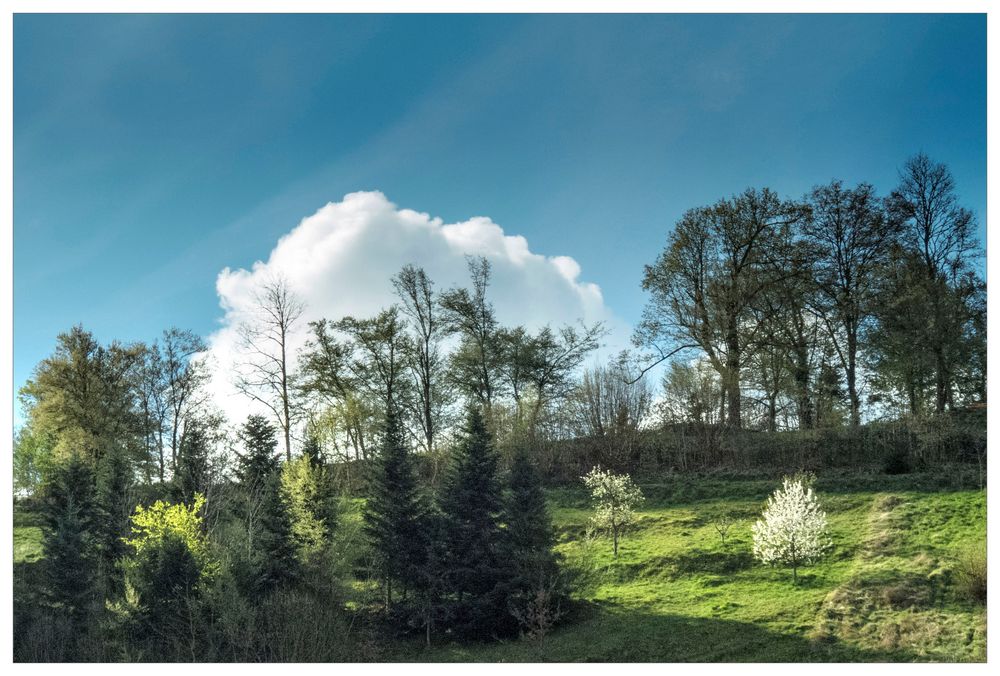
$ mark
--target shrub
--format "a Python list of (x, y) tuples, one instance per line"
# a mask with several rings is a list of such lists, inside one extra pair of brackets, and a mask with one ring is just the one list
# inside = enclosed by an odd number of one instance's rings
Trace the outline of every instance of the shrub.
[(737, 521), (731, 514), (724, 514), (713, 519), (712, 524), (720, 537), (723, 548), (726, 548), (726, 541), (729, 531)]
[(132, 517), (132, 537), (124, 541), (133, 551), (123, 564), (125, 575), (124, 599), (109, 605), (116, 625), (137, 640), (136, 648), (141, 656), (154, 656), (158, 659), (182, 659), (198, 654), (199, 633), (195, 629), (200, 623), (200, 597), (217, 570), (217, 564), (211, 559), (199, 512), (204, 504), (204, 496), (195, 493), (193, 505), (173, 504), (159, 501), (147, 508), (139, 505)]
[(752, 526), (754, 556), (766, 564), (784, 564), (792, 567), (793, 578), (797, 583), (797, 569), (800, 565), (816, 559), (825, 553), (831, 544), (828, 534), (826, 514), (820, 508), (814, 492), (801, 477), (790, 478), (786, 477), (781, 488), (769, 497), (761, 519)]
[(641, 491), (633, 482), (630, 476), (626, 474), (618, 475), (595, 466), (588, 474), (581, 478), (590, 490), (595, 507), (595, 513), (592, 519), (593, 524), (599, 529), (610, 531), (613, 537), (614, 557), (618, 556), (618, 544), (620, 535), (635, 522), (634, 508), (645, 499)]
[(974, 602), (985, 603), (987, 596), (987, 556), (985, 543), (967, 549), (959, 556), (956, 567), (956, 577), (961, 592)]
[(891, 475), (909, 474), (912, 470), (908, 452), (904, 449), (897, 448), (890, 451), (883, 463), (883, 469), (884, 473)]

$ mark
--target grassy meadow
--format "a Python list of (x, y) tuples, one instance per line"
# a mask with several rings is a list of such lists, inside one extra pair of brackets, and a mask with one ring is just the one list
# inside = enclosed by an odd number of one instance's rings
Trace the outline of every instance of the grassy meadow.
[[(589, 532), (589, 498), (582, 487), (550, 489), (549, 500), (565, 571), (574, 578), (574, 593), (560, 625), (543, 639), (464, 644), (440, 635), (429, 650), (418, 635), (388, 642), (379, 659), (397, 661), (980, 661), (986, 657), (986, 610), (965, 592), (960, 568), (963, 557), (985, 543), (987, 499), (976, 475), (961, 470), (897, 476), (828, 472), (819, 478), (816, 489), (829, 520), (834, 549), (822, 561), (802, 568), (796, 585), (789, 569), (766, 567), (753, 560), (750, 529), (769, 493), (779, 484), (778, 477), (758, 478), (718, 475), (677, 475), (641, 485), (645, 497), (636, 527), (623, 538), (618, 559), (613, 558), (610, 537)], [(15, 510), (14, 549), (17, 578), (30, 573), (42, 556), (40, 525), (30, 512)], [(366, 605), (364, 585), (358, 580), (347, 606), (357, 609)], [(724, 544), (714, 524), (725, 516), (733, 520)], [(354, 531), (356, 518), (346, 518), (343, 528)]]
[[(778, 480), (679, 476), (642, 487), (646, 497), (636, 529), (624, 538), (616, 561), (608, 537), (588, 535), (589, 508), (584, 490), (553, 490), (549, 499), (566, 568), (576, 575), (577, 591), (562, 625), (542, 640), (470, 645), (451, 643), (425, 650), (418, 643), (394, 656), (400, 660), (451, 661), (984, 661), (986, 636), (985, 606), (966, 598), (958, 570), (963, 555), (985, 542), (986, 492), (955, 475), (857, 476), (821, 476), (816, 488), (830, 521), (834, 549), (823, 561), (800, 570), (797, 586), (789, 569), (765, 567), (753, 560), (750, 527)], [(736, 520), (723, 544), (712, 521), (727, 515)]]

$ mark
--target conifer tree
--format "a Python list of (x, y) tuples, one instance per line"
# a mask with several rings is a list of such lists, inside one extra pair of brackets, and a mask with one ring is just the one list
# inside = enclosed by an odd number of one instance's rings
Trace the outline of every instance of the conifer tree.
[(95, 495), (95, 479), (92, 467), (76, 453), (61, 464), (56, 466), (44, 484), (42, 491), (42, 512), (46, 527), (43, 543), (48, 596), (51, 604), (64, 610), (75, 624), (82, 623), (95, 606), (96, 598), (95, 589), (99, 557), (98, 539), (95, 533), (98, 523)]
[(505, 525), (505, 553), (511, 573), (508, 583), (513, 594), (529, 593), (543, 587), (547, 588), (554, 584), (558, 572), (556, 556), (553, 549), (556, 540), (538, 471), (523, 449), (515, 455), (509, 478), (509, 490), (505, 500), (503, 518)]
[(279, 461), (276, 455), (277, 437), (275, 428), (263, 415), (250, 415), (238, 434), (243, 446), (243, 453), (239, 454), (236, 472), (239, 482), (245, 487), (255, 484), (278, 469)]
[(283, 465), (280, 478), (282, 499), (290, 518), (293, 538), (300, 560), (304, 563), (313, 563), (329, 544), (338, 516), (333, 492), (323, 465), (313, 465), (313, 456), (304, 454)]
[(394, 407), (390, 407), (387, 412), (382, 442), (371, 473), (369, 495), (364, 511), (365, 531), (369, 538), (376, 556), (376, 566), (383, 585), (386, 608), (391, 607), (393, 583), (398, 581), (404, 588), (420, 585), (421, 567), (426, 557), (427, 539), (426, 525), (427, 509), (418, 488), (411, 455), (405, 444), (404, 433)]
[(119, 564), (128, 551), (123, 539), (129, 535), (129, 526), (131, 513), (134, 506), (131, 491), (134, 480), (133, 467), (121, 448), (114, 448), (103, 454), (99, 462), (96, 480), (96, 503), (99, 518), (98, 531), (100, 554), (100, 575), (106, 586), (106, 593), (110, 596), (122, 592), (122, 574)]
[(177, 466), (173, 481), (175, 498), (179, 501), (190, 504), (193, 500), (196, 493), (206, 493), (210, 479), (210, 471), (209, 446), (207, 434), (200, 425), (193, 424), (187, 429), (180, 444), (177, 460)]
[(276, 429), (263, 416), (250, 415), (239, 434), (245, 448), (240, 455), (236, 471), (243, 497), (239, 509), (247, 524), (247, 557), (237, 565), (241, 568), (238, 575), (242, 590), (249, 596), (259, 597), (275, 589), (291, 585), (300, 578), (300, 568), (292, 528), (292, 520), (281, 494), (280, 463), (276, 452), (277, 442)]
[(280, 472), (271, 472), (262, 486), (259, 527), (250, 561), (250, 579), (246, 589), (254, 596), (264, 595), (275, 589), (289, 587), (301, 579), (301, 567), (297, 552), (292, 520), (286, 505), (281, 497), (280, 486)]
[(499, 517), (503, 507), (500, 484), (497, 476), (498, 457), (481, 411), (478, 407), (470, 407), (463, 437), (456, 447), (444, 479), (440, 500), (447, 554), (446, 563), (448, 590), (452, 597), (455, 626), (470, 635), (485, 636), (492, 634), (505, 607), (504, 590), (499, 583), (503, 576), (501, 557), (501, 536)]
[(322, 467), (325, 463), (322, 450), (318, 437), (314, 434), (309, 433), (302, 448), (302, 455), (308, 458), (311, 466), (314, 467)]

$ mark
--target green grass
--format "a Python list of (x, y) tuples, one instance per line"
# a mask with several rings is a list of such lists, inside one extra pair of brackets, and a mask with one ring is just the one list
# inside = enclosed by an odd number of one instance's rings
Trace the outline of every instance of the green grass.
[(13, 533), (13, 543), (14, 547), (13, 556), (15, 565), (20, 564), (31, 564), (37, 562), (43, 557), (42, 542), (42, 529), (37, 515), (21, 509), (15, 508), (14, 512)]
[[(750, 527), (778, 480), (718, 475), (679, 475), (641, 486), (646, 496), (637, 527), (623, 538), (618, 559), (613, 558), (610, 537), (588, 536), (589, 504), (583, 488), (555, 489), (548, 494), (565, 566), (576, 577), (576, 586), (563, 623), (541, 642), (520, 641), (462, 644), (439, 635), (428, 651), (418, 637), (388, 644), (380, 659), (407, 661), (985, 661), (986, 608), (964, 597), (956, 573), (959, 556), (986, 539), (986, 498), (977, 481), (964, 480), (960, 473), (941, 472), (900, 476), (826, 472), (820, 477), (816, 489), (829, 516), (834, 548), (824, 560), (800, 570), (797, 586), (788, 569), (764, 567), (752, 559)], [(42, 556), (40, 523), (30, 513), (14, 509), (14, 570), (31, 568)], [(359, 559), (360, 500), (351, 500), (340, 529), (355, 549), (344, 552), (345, 561)], [(375, 590), (360, 580), (349, 585), (348, 610), (357, 611)], [(724, 548), (711, 521), (723, 514), (735, 518)]]
[[(980, 661), (985, 659), (985, 608), (961, 597), (952, 577), (961, 550), (985, 537), (985, 492), (959, 488), (917, 474), (910, 477), (856, 477), (842, 482), (825, 478), (818, 483), (820, 496), (829, 518), (835, 549), (822, 561), (801, 570), (797, 586), (788, 569), (764, 567), (752, 559), (750, 527), (775, 481), (679, 477), (663, 483), (642, 485), (647, 497), (636, 530), (624, 538), (616, 561), (608, 537), (587, 538), (587, 495), (574, 489), (551, 491), (552, 509), (566, 566), (581, 576), (567, 620), (541, 643), (524, 641), (483, 644), (447, 643), (425, 650), (414, 643), (394, 656), (401, 660), (454, 661)], [(725, 513), (737, 518), (724, 548), (711, 520)]]

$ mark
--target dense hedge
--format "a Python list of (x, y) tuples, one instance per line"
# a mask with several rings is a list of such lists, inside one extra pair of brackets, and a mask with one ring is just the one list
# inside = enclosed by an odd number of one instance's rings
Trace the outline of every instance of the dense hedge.
[(872, 423), (855, 428), (848, 427), (798, 431), (766, 432), (688, 425), (641, 431), (628, 439), (607, 437), (574, 439), (541, 445), (535, 450), (549, 481), (555, 483), (574, 481), (596, 464), (645, 476), (668, 472), (771, 469), (782, 470), (844, 468), (866, 468), (890, 474), (908, 473), (946, 464), (961, 463), (979, 466), (985, 473), (986, 435), (985, 411), (938, 416), (928, 419)]

